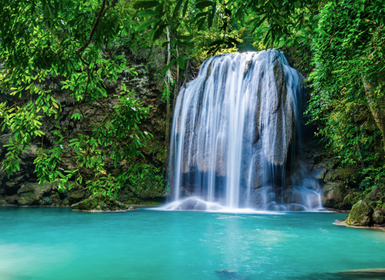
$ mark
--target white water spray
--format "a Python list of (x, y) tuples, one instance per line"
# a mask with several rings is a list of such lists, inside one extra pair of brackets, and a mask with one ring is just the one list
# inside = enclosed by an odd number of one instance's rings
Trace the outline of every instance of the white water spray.
[[(232, 209), (251, 207), (263, 210), (313, 209), (321, 206), (319, 202), (319, 193), (304, 186), (288, 187), (286, 180), (286, 166), (290, 146), (293, 151), (299, 137), (293, 137), (298, 131), (301, 105), (302, 85), (300, 75), (295, 69), (291, 68), (283, 54), (276, 50), (258, 52), (251, 52), (240, 54), (222, 55), (210, 58), (204, 62), (197, 78), (181, 88), (175, 108), (171, 137), (169, 172), (170, 196), (173, 202), (172, 209), (181, 209), (186, 202), (183, 198), (192, 196), (199, 197), (198, 210), (205, 207), (202, 201), (207, 201), (212, 208), (213, 203)], [(314, 193), (318, 195), (318, 199), (313, 199)]]

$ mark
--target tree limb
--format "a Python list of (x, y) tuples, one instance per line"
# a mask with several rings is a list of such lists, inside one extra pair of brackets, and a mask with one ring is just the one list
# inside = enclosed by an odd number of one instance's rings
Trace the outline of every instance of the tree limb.
[(103, 0), (101, 7), (101, 8), (98, 13), (97, 18), (96, 18), (94, 23), (93, 24), (89, 37), (87, 41), (76, 53), (78, 55), (85, 50), (90, 43), (98, 25), (101, 18), (104, 15), (106, 3), (106, 0)]

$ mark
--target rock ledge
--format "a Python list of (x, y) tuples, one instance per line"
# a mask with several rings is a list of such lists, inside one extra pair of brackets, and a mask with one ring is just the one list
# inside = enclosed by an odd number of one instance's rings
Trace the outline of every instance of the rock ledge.
[(133, 207), (120, 202), (113, 197), (107, 197), (101, 194), (95, 194), (97, 195), (92, 195), (86, 199), (72, 205), (71, 206), (73, 211), (97, 212), (124, 212), (128, 211), (137, 210)]

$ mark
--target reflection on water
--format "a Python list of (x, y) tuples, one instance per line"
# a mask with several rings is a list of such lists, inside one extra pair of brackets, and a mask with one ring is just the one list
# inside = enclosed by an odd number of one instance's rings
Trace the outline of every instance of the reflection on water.
[(86, 279), (101, 280), (109, 279), (118, 280), (139, 279), (174, 280), (182, 280), (269, 279), (382, 279), (380, 275), (346, 275), (333, 272), (357, 269), (380, 268), (385, 265), (385, 239), (382, 232), (367, 231), (340, 227), (332, 225), (333, 221), (344, 216), (343, 214), (318, 213), (287, 213), (283, 215), (243, 214), (154, 211), (139, 211), (123, 213), (86, 213), (72, 212), (68, 209), (8, 209), (0, 208), (0, 280), (82, 280)]

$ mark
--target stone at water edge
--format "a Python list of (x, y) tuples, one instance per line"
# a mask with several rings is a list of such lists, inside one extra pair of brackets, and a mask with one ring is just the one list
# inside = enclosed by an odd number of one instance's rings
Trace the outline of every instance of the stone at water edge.
[(128, 211), (135, 210), (134, 206), (130, 206), (120, 202), (113, 197), (107, 197), (101, 194), (95, 194), (97, 195), (92, 195), (86, 199), (72, 205), (71, 206), (74, 211), (82, 211), (105, 212), (110, 212), (117, 211), (115, 212), (124, 211)]
[(335, 209), (341, 208), (345, 208), (340, 206), (343, 206), (341, 205), (345, 195), (345, 186), (343, 182), (341, 181), (336, 181), (334, 182), (329, 182), (325, 184), (323, 189), (322, 196), (322, 204), (324, 207), (337, 208)]
[(371, 218), (373, 211), (373, 210), (367, 203), (360, 200), (360, 201), (353, 205), (353, 206), (350, 212), (346, 221), (347, 226), (348, 225), (355, 226), (368, 226), (372, 223)]
[(356, 270), (340, 271), (335, 272), (335, 274), (336, 274), (343, 279), (383, 279), (385, 276), (385, 269), (383, 268), (377, 268), (373, 269), (360, 269)]
[(378, 208), (376, 209), (375, 209), (372, 216), (373, 222), (375, 224), (381, 224), (385, 223), (385, 209), (383, 208)]

